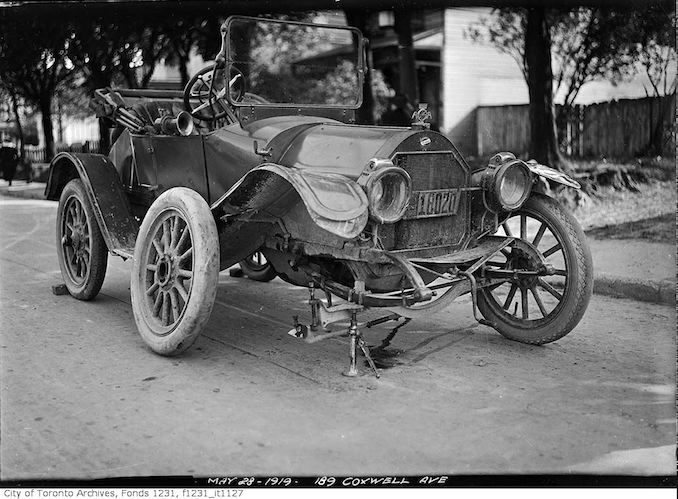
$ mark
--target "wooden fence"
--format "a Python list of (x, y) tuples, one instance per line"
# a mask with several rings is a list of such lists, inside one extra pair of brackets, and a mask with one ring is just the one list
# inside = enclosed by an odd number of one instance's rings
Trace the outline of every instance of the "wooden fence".
[[(561, 151), (571, 157), (586, 158), (606, 157), (611, 158), (628, 158), (650, 154), (648, 148), (653, 130), (658, 126), (662, 137), (662, 156), (675, 156), (675, 127), (676, 99), (674, 95), (657, 98), (626, 99), (575, 107), (571, 115), (558, 123), (558, 133)], [(504, 149), (524, 155), (528, 152), (530, 128), (527, 105), (483, 106), (477, 109), (476, 126), (477, 154), (482, 157)]]

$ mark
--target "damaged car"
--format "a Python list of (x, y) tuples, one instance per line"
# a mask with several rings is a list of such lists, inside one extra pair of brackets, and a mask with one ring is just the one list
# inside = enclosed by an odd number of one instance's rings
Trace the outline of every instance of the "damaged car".
[[(221, 26), (222, 47), (215, 60), (193, 76), (184, 90), (98, 89), (91, 105), (114, 126), (110, 154), (59, 153), (52, 162), (45, 197), (59, 201), (56, 230), (58, 259), (65, 284), (73, 298), (94, 299), (103, 284), (109, 254), (133, 260), (131, 295), (135, 322), (145, 343), (160, 355), (176, 355), (190, 347), (208, 322), (217, 291), (219, 272), (245, 260), (263, 281), (276, 277), (308, 289), (310, 309), (305, 323), (294, 317), (290, 334), (311, 343), (344, 334), (350, 338), (349, 375), (357, 375), (356, 356), (361, 349), (378, 375), (364, 341), (357, 315), (371, 307), (385, 310), (384, 321), (426, 317), (464, 295), (471, 295), (470, 314), (509, 339), (537, 345), (554, 341), (573, 331), (585, 313), (592, 291), (592, 260), (584, 233), (572, 214), (545, 193), (544, 181), (577, 189), (578, 183), (559, 171), (504, 151), (495, 155), (480, 169), (472, 169), (447, 136), (429, 129), (427, 108), (420, 104), (409, 127), (356, 125), (356, 113), (361, 105), (366, 62), (364, 37), (355, 28), (233, 16)], [(329, 325), (346, 322), (347, 328), (326, 332)]]

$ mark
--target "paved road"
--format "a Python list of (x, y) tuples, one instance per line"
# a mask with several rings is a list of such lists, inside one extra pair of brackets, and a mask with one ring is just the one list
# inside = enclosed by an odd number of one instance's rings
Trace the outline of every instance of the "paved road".
[[(0, 478), (93, 478), (117, 476), (194, 474), (339, 475), (453, 473), (568, 473), (573, 472), (663, 474), (675, 473), (675, 395), (676, 315), (673, 307), (595, 296), (583, 323), (567, 337), (541, 348), (514, 343), (473, 321), (469, 300), (463, 300), (443, 312), (410, 324), (397, 335), (392, 345), (401, 351), (379, 380), (369, 375), (346, 379), (339, 373), (347, 367), (347, 340), (339, 339), (308, 345), (287, 335), (292, 313), (306, 314), (305, 292), (277, 280), (263, 284), (222, 274), (216, 305), (207, 329), (187, 355), (164, 359), (146, 349), (135, 328), (129, 297), (130, 263), (111, 258), (102, 294), (90, 304), (51, 294), (50, 285), (61, 282), (54, 247), (54, 203), (0, 198), (0, 335), (1, 387)], [(380, 326), (365, 333), (373, 345), (388, 334), (388, 327)]]

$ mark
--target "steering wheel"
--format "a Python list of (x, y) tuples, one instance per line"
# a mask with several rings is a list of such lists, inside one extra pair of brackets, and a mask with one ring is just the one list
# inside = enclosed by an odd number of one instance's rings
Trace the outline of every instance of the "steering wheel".
[(213, 121), (222, 118), (228, 114), (229, 108), (225, 97), (229, 91), (231, 100), (237, 102), (243, 99), (246, 90), (244, 74), (234, 66), (230, 66), (230, 77), (227, 82), (225, 75), (225, 68), (216, 64), (211, 64), (200, 70), (190, 79), (185, 88), (183, 97), (185, 109), (195, 118), (206, 121)]

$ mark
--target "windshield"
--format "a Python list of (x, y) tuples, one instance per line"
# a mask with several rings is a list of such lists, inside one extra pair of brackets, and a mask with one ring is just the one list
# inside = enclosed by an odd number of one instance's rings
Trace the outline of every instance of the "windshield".
[(350, 28), (261, 19), (241, 18), (230, 18), (224, 40), (227, 48), (226, 56), (232, 88), (244, 84), (243, 93), (231, 92), (228, 97), (232, 104), (252, 106), (263, 105), (294, 105), (354, 108), (360, 107), (362, 96), (362, 42), (360, 34), (357, 30)]

